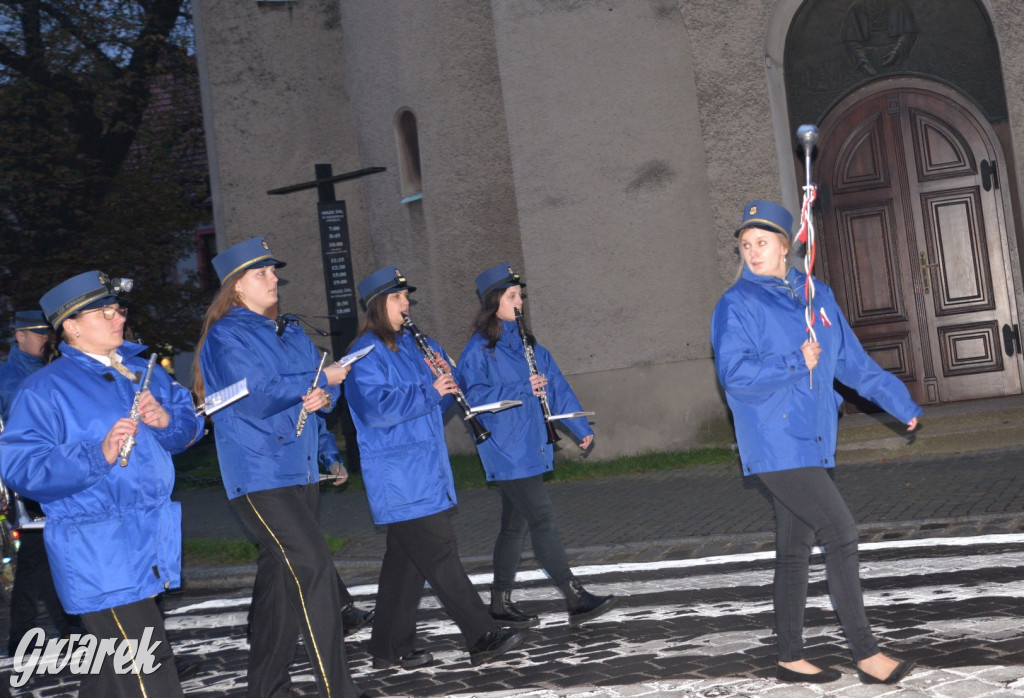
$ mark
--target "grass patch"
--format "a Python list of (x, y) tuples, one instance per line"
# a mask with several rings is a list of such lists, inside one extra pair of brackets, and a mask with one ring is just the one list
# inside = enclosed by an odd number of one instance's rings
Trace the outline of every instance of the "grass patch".
[[(223, 539), (198, 538), (183, 540), (183, 566), (198, 566), (241, 565), (255, 562), (258, 556), (258, 546), (249, 540), (241, 539)], [(325, 534), (325, 538), (332, 555), (336, 554), (347, 542), (347, 539)]]
[(603, 461), (573, 460), (557, 464), (553, 472), (548, 475), (547, 479), (555, 481), (569, 481), (606, 476), (667, 470), (700, 465), (727, 464), (736, 462), (736, 452), (730, 447), (711, 447), (684, 451), (670, 452), (649, 452)]
[[(682, 451), (660, 452), (648, 452), (607, 460), (578, 459), (557, 463), (553, 473), (547, 474), (546, 479), (554, 481), (570, 481), (590, 478), (673, 469), (698, 465), (735, 463), (736, 453), (732, 447), (708, 447)], [(177, 474), (176, 490), (222, 487), (213, 438), (207, 437), (185, 452), (174, 457)], [(478, 456), (474, 454), (451, 454), (450, 458), (456, 490), (484, 487), (488, 484)], [(341, 491), (366, 491), (360, 472), (350, 472), (349, 480), (344, 486), (334, 487), (329, 479), (321, 483), (321, 491), (326, 494)]]
[[(545, 476), (546, 480), (564, 482), (599, 477), (673, 469), (699, 465), (735, 463), (736, 455), (731, 447), (713, 447), (673, 452), (650, 452), (606, 460), (575, 460), (556, 463), (554, 471)], [(488, 486), (478, 455), (453, 455), (451, 462), (457, 490)]]
[(222, 483), (213, 435), (208, 435), (182, 453), (172, 456), (176, 472), (175, 491), (194, 489), (205, 489), (213, 487), (222, 487)]

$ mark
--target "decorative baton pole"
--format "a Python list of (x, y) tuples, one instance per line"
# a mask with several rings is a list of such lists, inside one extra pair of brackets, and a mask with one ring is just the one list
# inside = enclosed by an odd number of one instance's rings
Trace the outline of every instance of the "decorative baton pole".
[[(816, 244), (812, 208), (817, 192), (816, 186), (812, 183), (812, 173), (811, 166), (813, 149), (818, 140), (818, 129), (813, 125), (802, 125), (797, 128), (796, 136), (803, 149), (806, 175), (800, 219), (800, 228), (796, 240), (805, 244), (805, 253), (804, 257), (806, 277), (805, 288), (805, 317), (809, 341), (817, 341), (814, 328), (815, 316), (813, 301), (815, 293), (813, 277), (813, 268), (816, 256)], [(810, 371), (810, 387), (813, 388), (813, 371)]]

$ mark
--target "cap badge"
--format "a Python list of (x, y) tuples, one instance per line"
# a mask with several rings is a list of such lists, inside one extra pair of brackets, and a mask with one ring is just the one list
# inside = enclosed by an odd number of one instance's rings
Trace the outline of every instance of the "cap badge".
[(269, 247), (266, 241), (265, 240), (261, 240), (261, 244), (264, 249), (269, 251)]
[(756, 215), (756, 214), (758, 210), (757, 206), (751, 206), (751, 207), (748, 214), (750, 216)]

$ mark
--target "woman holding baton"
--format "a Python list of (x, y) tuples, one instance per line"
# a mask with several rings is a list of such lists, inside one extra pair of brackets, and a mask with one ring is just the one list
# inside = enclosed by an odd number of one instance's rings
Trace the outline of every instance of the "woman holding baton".
[(858, 391), (914, 430), (922, 410), (912, 400), (904, 383), (871, 360), (847, 323), (830, 288), (818, 281), (811, 311), (815, 320), (816, 340), (808, 339), (804, 274), (789, 265), (792, 217), (786, 209), (769, 201), (749, 202), (736, 235), (743, 264), (741, 276), (716, 305), (710, 327), (717, 374), (733, 415), (743, 474), (757, 476), (773, 497), (776, 521), (776, 557), (774, 599), (779, 655), (776, 677), (785, 682), (824, 683), (840, 679), (839, 670), (818, 667), (804, 658), (803, 631), (810, 549), (817, 539), (824, 549), (828, 589), (862, 682), (894, 684), (908, 674), (914, 662), (894, 660), (880, 651), (866, 616), (859, 579), (857, 527), (830, 474), (835, 463), (838, 411), (843, 398), (833, 390), (834, 379)]
[[(553, 469), (553, 440), (557, 439), (548, 415), (581, 411), (580, 403), (549, 352), (527, 332), (521, 316), (525, 284), (509, 264), (499, 264), (481, 273), (475, 280), (482, 306), (475, 321), (473, 334), (461, 355), (457, 375), (471, 404), (483, 404), (505, 400), (521, 400), (523, 406), (480, 417), (493, 436), (477, 446), (487, 480), (496, 483), (502, 498), (501, 528), (494, 546), (494, 570), (490, 610), (494, 618), (518, 627), (530, 627), (540, 622), (537, 616), (524, 613), (510, 601), (525, 536), (530, 533), (534, 553), (540, 564), (565, 597), (570, 623), (574, 627), (609, 612), (618, 602), (615, 596), (596, 596), (589, 593), (572, 574), (558, 530), (553, 506), (543, 482), (543, 474)], [(562, 421), (578, 439), (580, 449), (586, 450), (592, 445), (594, 434), (584, 416)]]
[[(338, 575), (318, 521), (320, 435), (314, 413), (332, 408), (340, 394), (338, 386), (350, 370), (333, 364), (323, 366), (322, 357), (297, 324), (275, 321), (278, 304), (278, 268), (285, 265), (273, 257), (264, 238), (252, 238), (230, 247), (211, 260), (222, 284), (207, 313), (197, 349), (198, 363), (193, 387), (199, 398), (246, 378), (250, 394), (213, 415), (218, 458), (229, 501), (260, 544), (252, 604), (248, 688), (250, 697), (289, 695), (289, 670), (301, 632), (320, 696), (358, 696), (360, 692), (349, 675), (344, 648), (344, 629)], [(300, 418), (311, 415), (313, 420), (299, 429)]]

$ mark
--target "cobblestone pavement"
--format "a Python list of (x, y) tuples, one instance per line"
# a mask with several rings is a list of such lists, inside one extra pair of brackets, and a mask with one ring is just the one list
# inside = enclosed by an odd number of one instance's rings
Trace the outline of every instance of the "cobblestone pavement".
[[(1024, 693), (1024, 534), (866, 543), (862, 548), (862, 575), (866, 606), (881, 645), (897, 657), (917, 660), (918, 668), (899, 687), (863, 686), (856, 677), (829, 603), (819, 558), (814, 560), (806, 623), (807, 657), (822, 665), (838, 667), (844, 674), (840, 681), (821, 687), (783, 685), (773, 679), (775, 657), (771, 603), (772, 553), (735, 554), (713, 558), (582, 566), (576, 571), (592, 591), (620, 596), (620, 607), (580, 629), (568, 628), (563, 602), (541, 573), (523, 573), (515, 598), (525, 610), (541, 614), (542, 622), (521, 648), (486, 666), (471, 668), (457, 630), (430, 595), (424, 598), (418, 626), (418, 644), (435, 654), (436, 665), (416, 671), (372, 670), (366, 648), (367, 630), (346, 640), (350, 666), (361, 688), (374, 695), (557, 696), (852, 696), (1005, 696)], [(180, 660), (200, 664), (199, 674), (183, 683), (188, 696), (244, 696), (246, 588), (227, 596), (172, 595), (166, 602), (168, 632)], [(34, 696), (68, 695), (73, 691), (74, 676), (35, 676), (30, 684)], [(311, 696), (317, 693), (303, 652), (292, 671), (294, 695)], [(362, 604), (376, 592), (372, 584), (352, 588)], [(473, 579), (483, 591), (488, 574)]]
[[(883, 645), (899, 655), (919, 659), (920, 668), (900, 688), (862, 686), (853, 674), (821, 582), (816, 582), (807, 621), (808, 656), (848, 672), (841, 681), (821, 689), (783, 685), (772, 679), (775, 655), (770, 602), (772, 510), (757, 483), (742, 479), (733, 465), (709, 466), (549, 485), (564, 539), (577, 574), (596, 590), (627, 596), (617, 611), (583, 631), (569, 630), (558, 596), (527, 557), (517, 601), (546, 619), (527, 643), (507, 660), (471, 669), (453, 627), (427, 597), (420, 621), (420, 636), (439, 660), (438, 666), (418, 672), (370, 671), (363, 630), (347, 642), (352, 667), (362, 687), (378, 695), (624, 696), (649, 695), (712, 696), (914, 695), (964, 697), (1024, 695), (1024, 562), (1024, 543), (978, 538), (986, 535), (1018, 536), (1024, 532), (1024, 448), (965, 455), (839, 466), (836, 480), (861, 527), (865, 584), (872, 621)], [(203, 660), (203, 673), (185, 685), (189, 695), (241, 695), (246, 650), (241, 627), (254, 567), (185, 570), (186, 591), (167, 596), (172, 641), (183, 658)], [(384, 544), (384, 534), (373, 527), (362, 493), (325, 493), (321, 517), (325, 530), (349, 540), (336, 559), (346, 581), (370, 602)], [(489, 580), (490, 552), (498, 526), (498, 494), (489, 488), (462, 492), (454, 521), (464, 562), (483, 592)], [(238, 538), (243, 530), (218, 490), (182, 493), (185, 537)], [(296, 695), (314, 695), (303, 659), (293, 671)], [(925, 552), (898, 547), (926, 539), (951, 541), (966, 539), (966, 546), (933, 545)], [(29, 695), (64, 696), (73, 683), (57, 681)], [(219, 604), (216, 613), (194, 608), (200, 600)], [(11, 671), (10, 660), (0, 663), (0, 672)]]

